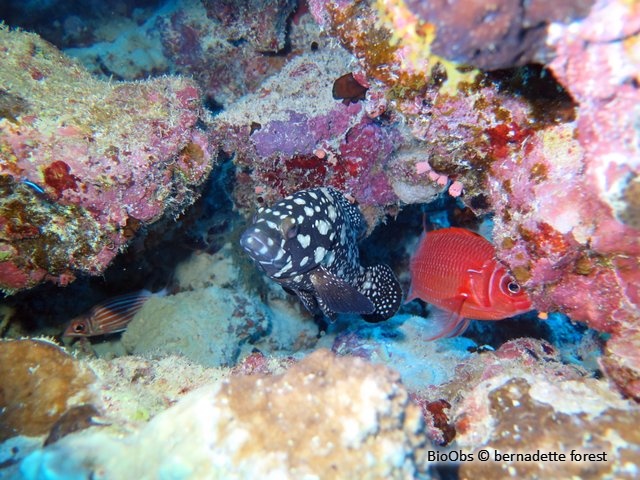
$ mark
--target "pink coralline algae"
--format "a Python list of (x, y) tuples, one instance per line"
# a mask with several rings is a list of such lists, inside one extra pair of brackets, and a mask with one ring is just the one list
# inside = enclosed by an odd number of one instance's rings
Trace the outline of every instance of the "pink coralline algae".
[(168, 15), (159, 15), (156, 21), (145, 26), (148, 31), (159, 31), (162, 54), (171, 72), (197, 77), (205, 96), (218, 105), (226, 106), (237, 98), (258, 88), (262, 81), (282, 67), (286, 55), (265, 55), (284, 51), (287, 44), (288, 20), (297, 2), (290, 0), (281, 0), (270, 2), (251, 0), (236, 1), (226, 0), (204, 0), (200, 2), (179, 2)]
[[(289, 42), (293, 28), (288, 20), (297, 4), (294, 0), (282, 0), (267, 2), (259, 0), (197, 0), (185, 2), (170, 2), (156, 9), (149, 5), (135, 8), (120, 1), (117, 6), (98, 8), (100, 12), (108, 10), (106, 15), (85, 9), (82, 18), (72, 16), (63, 21), (59, 28), (45, 29), (46, 38), (57, 45), (64, 45), (66, 53), (79, 60), (96, 76), (107, 79), (140, 80), (165, 74), (179, 74), (196, 79), (208, 106), (216, 109), (257, 88), (264, 79), (279, 69), (289, 55), (295, 55), (300, 46)], [(58, 7), (56, 13), (65, 18)]]
[[(521, 144), (517, 165), (508, 172), (494, 168), (492, 191), (497, 214), (496, 237), (501, 249), (500, 255), (519, 273), (530, 291), (537, 293), (537, 302), (540, 309), (560, 310), (598, 330), (611, 333), (603, 363), (605, 370), (627, 394), (640, 399), (640, 359), (637, 352), (640, 341), (640, 298), (637, 287), (640, 281), (640, 226), (637, 221), (639, 204), (636, 196), (640, 167), (638, 118), (640, 61), (636, 54), (640, 39), (637, 34), (640, 18), (637, 7), (620, 2), (598, 2), (589, 17), (570, 28), (556, 25), (551, 31), (556, 57), (549, 67), (576, 101), (578, 113), (576, 122), (545, 129)], [(615, 23), (615, 28), (601, 28)]]
[(245, 40), (254, 46), (258, 51), (267, 52), (275, 52), (285, 49), (287, 20), (296, 6), (296, 0), (281, 0), (266, 2), (259, 0), (203, 0), (203, 4), (207, 12), (207, 16), (218, 21), (225, 27), (229, 40), (236, 41)]
[(97, 81), (54, 48), (34, 35), (2, 28), (0, 34), (5, 65), (0, 74), (1, 117), (0, 122), (0, 187), (2, 194), (0, 205), (0, 289), (9, 292), (31, 287), (46, 279), (66, 285), (77, 272), (100, 274), (142, 224), (154, 222), (166, 212), (174, 215), (195, 199), (198, 184), (203, 181), (212, 166), (208, 138), (195, 126), (202, 117), (198, 88), (190, 81), (180, 78), (161, 78), (141, 83), (109, 83)]
[(569, 22), (586, 14), (594, 0), (583, 0), (578, 2), (571, 0), (560, 0), (553, 2), (538, 0), (523, 2), (512, 0), (505, 0), (498, 2), (487, 2), (483, 0), (461, 0), (435, 1), (407, 0), (406, 3), (409, 10), (422, 20), (435, 26), (437, 34), (432, 45), (433, 52), (450, 60), (488, 70), (511, 67), (537, 61), (544, 61), (546, 52), (545, 43), (547, 26), (553, 22)]
[[(236, 103), (233, 109), (223, 111), (214, 118), (214, 140), (223, 151), (234, 155), (234, 161), (238, 168), (235, 195), (237, 206), (252, 210), (257, 202), (271, 203), (300, 189), (330, 185), (348, 194), (360, 204), (371, 228), (379, 221), (386, 207), (417, 198), (428, 201), (447, 188), (449, 177), (439, 171), (434, 178), (417, 174), (413, 164), (428, 160), (429, 150), (416, 141), (407, 125), (392, 111), (387, 118), (367, 107), (372, 105), (369, 96), (376, 93), (368, 91), (366, 100), (353, 103), (334, 98), (333, 85), (349, 68), (348, 57), (343, 50), (328, 48), (311, 54), (302, 54), (293, 59), (276, 75), (264, 82), (259, 90)], [(452, 195), (459, 195), (463, 183), (452, 184)], [(362, 71), (352, 74), (362, 83)]]
[[(409, 133), (392, 125), (382, 125), (369, 117), (359, 102), (346, 104), (332, 97), (333, 81), (344, 73), (342, 65), (348, 59), (343, 52), (336, 50), (325, 53), (303, 54), (292, 60), (281, 72), (264, 83), (259, 91), (242, 99), (236, 109), (222, 112), (214, 118), (215, 131), (214, 137), (222, 149), (235, 155), (235, 162), (239, 168), (236, 195), (238, 205), (252, 209), (256, 200), (270, 203), (298, 190), (317, 186), (330, 185), (352, 195), (364, 208), (371, 207), (377, 208), (398, 201), (385, 172), (385, 167), (392, 155), (407, 138)], [(378, 214), (372, 213), (373, 220)]]

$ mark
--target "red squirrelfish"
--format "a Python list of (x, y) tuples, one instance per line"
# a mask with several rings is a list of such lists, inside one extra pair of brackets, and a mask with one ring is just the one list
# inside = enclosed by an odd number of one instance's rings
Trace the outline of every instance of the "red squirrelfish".
[(528, 296), (505, 266), (497, 260), (495, 247), (481, 235), (466, 229), (452, 227), (429, 232), (424, 235), (410, 263), (411, 279), (411, 287), (407, 301), (419, 298), (442, 310), (435, 313), (434, 317), (439, 326), (438, 330), (430, 340), (447, 336), (454, 336), (463, 332), (467, 327), (471, 319), (484, 320), (500, 320), (531, 310), (531, 302)]
[(89, 311), (71, 320), (62, 337), (87, 337), (119, 332), (124, 331), (134, 316), (151, 296), (163, 296), (167, 293), (165, 289), (155, 293), (153, 293), (147, 290), (143, 290), (111, 298), (93, 306)]

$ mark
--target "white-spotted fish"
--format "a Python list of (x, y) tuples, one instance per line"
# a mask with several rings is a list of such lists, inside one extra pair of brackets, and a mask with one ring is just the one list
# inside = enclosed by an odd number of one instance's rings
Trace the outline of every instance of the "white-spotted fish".
[(142, 307), (147, 300), (152, 296), (165, 296), (168, 290), (164, 289), (155, 293), (145, 290), (138, 291), (111, 298), (95, 305), (87, 312), (73, 319), (63, 333), (63, 337), (87, 337), (119, 332), (124, 331), (135, 315)]
[(396, 313), (402, 302), (402, 289), (390, 266), (382, 264), (367, 268), (361, 267), (357, 242), (366, 232), (366, 222), (358, 207), (350, 202), (338, 191), (329, 187), (300, 190), (269, 207), (262, 207), (257, 211), (252, 224), (241, 236), (240, 244), (264, 272), (289, 292), (295, 293), (310, 312), (315, 315), (322, 313), (332, 320), (340, 313), (357, 313), (370, 322), (386, 320)]

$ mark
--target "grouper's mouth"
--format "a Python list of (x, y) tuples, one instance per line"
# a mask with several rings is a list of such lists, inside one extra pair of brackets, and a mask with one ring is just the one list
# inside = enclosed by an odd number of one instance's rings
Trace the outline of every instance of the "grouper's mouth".
[(275, 242), (271, 236), (270, 236), (260, 228), (256, 226), (250, 226), (242, 235), (240, 239), (240, 245), (259, 266), (270, 276), (281, 270), (285, 265), (287, 260), (283, 250), (281, 249), (280, 242)]

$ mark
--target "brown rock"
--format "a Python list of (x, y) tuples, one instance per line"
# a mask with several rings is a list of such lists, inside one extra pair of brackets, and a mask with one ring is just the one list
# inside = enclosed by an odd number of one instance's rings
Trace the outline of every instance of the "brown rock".
[(18, 435), (38, 436), (47, 433), (63, 414), (73, 406), (90, 403), (95, 399), (90, 387), (95, 380), (94, 373), (56, 345), (44, 340), (12, 340), (0, 342), (0, 441)]
[(525, 2), (514, 0), (503, 0), (495, 2), (487, 2), (483, 0), (443, 0), (431, 1), (409, 0), (406, 5), (423, 20), (435, 25), (437, 33), (433, 46), (433, 52), (447, 59), (488, 70), (508, 68), (544, 59), (546, 32), (548, 25), (554, 21), (567, 22), (586, 15), (594, 1), (590, 0), (573, 1), (569, 0), (550, 1), (546, 0), (536, 0)]

